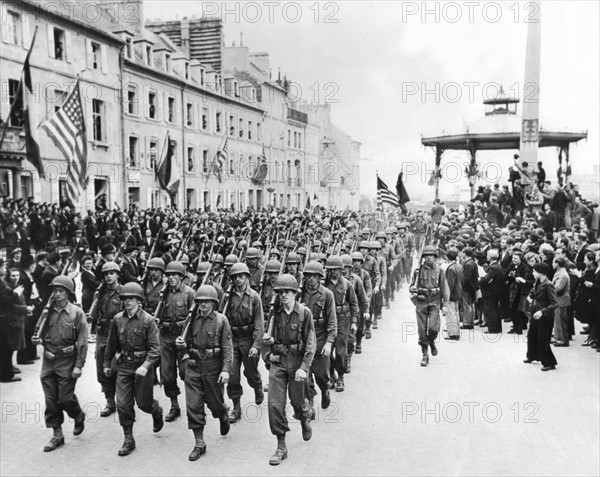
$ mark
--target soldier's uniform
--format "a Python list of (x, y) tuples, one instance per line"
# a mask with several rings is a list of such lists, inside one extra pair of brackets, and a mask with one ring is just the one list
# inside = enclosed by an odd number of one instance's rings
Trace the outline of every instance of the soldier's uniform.
[[(377, 250), (377, 255), (373, 257), (376, 262), (376, 268), (379, 272), (379, 276), (381, 277), (380, 284), (380, 291), (377, 293), (373, 292), (373, 313), (372, 328), (377, 330), (378, 324), (378, 320), (380, 320), (382, 316), (383, 300), (384, 291), (388, 285), (387, 274), (387, 266), (384, 258)], [(376, 248), (382, 246), (377, 240), (371, 243), (373, 248), (378, 249)]]
[(348, 345), (348, 349), (346, 365), (346, 373), (350, 373), (351, 363), (351, 358), (355, 350), (358, 330), (360, 327), (364, 327), (363, 313), (368, 313), (369, 307), (369, 300), (362, 279), (355, 273), (351, 272), (347, 278), (352, 285), (358, 302), (357, 325), (357, 332), (355, 333), (351, 331), (349, 332)]
[(413, 265), (413, 254), (415, 250), (415, 238), (412, 232), (408, 230), (402, 235), (400, 235), (400, 239), (404, 244), (404, 250), (401, 256), (402, 270), (402, 274), (401, 279), (407, 283), (410, 283), (412, 267)]
[(383, 258), (385, 262), (386, 270), (386, 284), (383, 296), (385, 303), (386, 308), (389, 308), (389, 304), (390, 298), (393, 302), (394, 297), (395, 287), (393, 270), (395, 265), (396, 257), (394, 251), (390, 245), (386, 243), (387, 244), (383, 245), (378, 255)]
[(323, 409), (328, 407), (330, 372), (330, 356), (324, 356), (322, 353), (323, 346), (328, 342), (333, 344), (337, 335), (337, 320), (336, 313), (335, 300), (332, 291), (320, 284), (315, 291), (305, 289), (302, 296), (302, 303), (310, 309), (314, 322), (314, 328), (316, 339), (316, 352), (310, 369), (309, 380), (309, 392), (308, 396), (312, 406), (316, 393), (315, 382), (321, 391)]
[(143, 307), (144, 310), (153, 316), (160, 301), (162, 291), (167, 285), (163, 279), (159, 279), (155, 284), (150, 277), (146, 281), (144, 292), (145, 297)]
[(250, 276), (249, 280), (251, 288), (256, 291), (258, 291), (259, 290), (261, 278), (263, 270), (263, 266), (257, 263), (256, 267), (250, 267), (249, 265)]

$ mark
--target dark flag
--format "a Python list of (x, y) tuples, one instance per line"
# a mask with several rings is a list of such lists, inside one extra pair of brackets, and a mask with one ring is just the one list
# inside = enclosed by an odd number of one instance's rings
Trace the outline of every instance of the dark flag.
[(163, 152), (156, 166), (156, 174), (160, 185), (169, 195), (172, 198), (177, 195), (178, 187), (179, 189), (180, 177), (178, 164), (174, 156), (174, 152), (173, 143), (171, 142), (169, 132), (167, 134), (163, 148)]
[(407, 192), (402, 179), (403, 177), (403, 172), (400, 172), (398, 176), (396, 187), (397, 195), (400, 206), (404, 215), (408, 212), (405, 204), (411, 200), (410, 199)]

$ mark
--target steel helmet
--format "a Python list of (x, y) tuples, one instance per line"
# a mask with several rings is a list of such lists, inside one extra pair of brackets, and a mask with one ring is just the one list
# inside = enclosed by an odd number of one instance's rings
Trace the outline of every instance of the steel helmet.
[(393, 234), (394, 233), (398, 233), (398, 228), (394, 226), (391, 226), (390, 228)]
[(151, 259), (150, 259), (147, 265), (148, 269), (154, 268), (152, 269), (159, 269), (164, 272), (165, 268), (165, 264), (163, 259), (161, 258), (156, 257)]
[(214, 254), (212, 258), (212, 263), (215, 264), (221, 264), (221, 266), (224, 262), (224, 259), (222, 255), (220, 254)]
[(340, 257), (336, 255), (332, 255), (327, 259), (325, 267), (327, 269), (343, 269), (344, 267), (343, 263)]
[(268, 273), (279, 273), (281, 269), (281, 263), (277, 260), (269, 260), (265, 265), (265, 272)]
[(376, 240), (370, 243), (370, 248), (373, 249), (381, 249), (382, 247), (380, 242)]
[(366, 227), (361, 230), (361, 235), (369, 235), (371, 232), (370, 228)]
[(211, 266), (210, 262), (199, 262), (197, 268), (196, 273), (199, 274), (204, 274), (208, 272), (211, 267)]
[(307, 249), (304, 247), (299, 247), (297, 250), (297, 254), (300, 255), (304, 255), (304, 257), (307, 253)]
[(289, 274), (283, 274), (277, 278), (273, 287), (274, 290), (292, 290), (296, 293), (298, 290), (298, 283), (295, 277)]
[(370, 242), (366, 240), (361, 240), (358, 247), (359, 249), (363, 248), (370, 249), (371, 247)]
[(284, 246), (291, 249), (295, 248), (296, 245), (294, 241), (292, 240), (287, 240), (289, 241), (285, 241)]
[(422, 256), (431, 255), (438, 256), (437, 248), (435, 246), (431, 245), (428, 245), (424, 247), (422, 254)]
[(189, 256), (187, 254), (183, 254), (180, 259), (179, 261), (183, 264), (186, 265), (188, 265), (190, 262)]
[(239, 262), (239, 261), (238, 257), (234, 254), (230, 254), (225, 257), (224, 265), (227, 266), (231, 266)]
[(258, 249), (254, 247), (251, 247), (247, 249), (245, 257), (247, 259), (258, 259), (260, 255)]
[(258, 248), (262, 248), (263, 246), (262, 242), (259, 240), (257, 240), (252, 243), (252, 247)]
[(301, 262), (299, 255), (295, 252), (290, 252), (287, 256), (285, 261), (286, 265), (289, 264), (300, 264)]
[[(388, 226), (388, 227), (385, 228), (384, 231), (385, 234), (389, 234), (393, 233), (393, 228)], [(378, 236), (377, 238), (379, 238)], [(379, 236), (379, 233), (378, 234)]]
[(54, 278), (51, 283), (51, 287), (61, 287), (67, 290), (69, 293), (74, 294), (75, 292), (75, 285), (73, 279), (68, 276), (64, 275), (59, 275)]
[(326, 261), (327, 259), (327, 255), (324, 253), (319, 253), (318, 256), (318, 260), (321, 261)]
[(353, 261), (358, 260), (362, 262), (364, 262), (364, 257), (362, 253), (357, 251), (358, 252), (354, 252), (351, 254), (351, 258)]
[(176, 273), (184, 277), (187, 275), (186, 270), (186, 268), (181, 262), (177, 261), (171, 261), (166, 267), (165, 274)]
[(352, 259), (350, 255), (346, 254), (344, 254), (340, 257), (342, 261), (344, 267), (353, 267)]
[(239, 250), (240, 249), (241, 249), (247, 246), (248, 242), (245, 240), (241, 240), (238, 244), (237, 246)]
[(122, 286), (122, 290), (119, 296), (122, 300), (128, 297), (135, 297), (141, 300), (145, 297), (143, 291), (142, 286), (137, 283), (133, 282), (129, 282)]
[(201, 285), (196, 292), (194, 298), (195, 301), (206, 300), (210, 300), (214, 302), (218, 306), (220, 302), (217, 291), (213, 286), (209, 285)]
[(311, 261), (309, 262), (308, 262), (304, 270), (304, 274), (316, 274), (321, 275), (323, 278), (325, 275), (324, 269), (322, 264), (316, 261)]
[(309, 255), (309, 262), (318, 260), (319, 254), (315, 252), (311, 252)]
[(387, 237), (385, 232), (381, 231), (379, 233), (378, 231), (375, 237), (377, 239), (378, 239), (382, 238), (387, 240)]
[(121, 271), (120, 266), (115, 262), (108, 262), (102, 265), (102, 272), (103, 274), (107, 272), (116, 271), (114, 272), (120, 273)]
[(231, 267), (229, 273), (230, 277), (231, 276), (242, 274), (246, 274), (250, 277), (250, 272), (246, 264), (244, 263), (234, 263)]

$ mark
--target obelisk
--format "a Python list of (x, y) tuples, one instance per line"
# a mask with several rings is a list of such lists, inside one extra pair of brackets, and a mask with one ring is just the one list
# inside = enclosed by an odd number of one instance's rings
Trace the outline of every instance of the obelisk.
[(539, 110), (540, 76), (541, 30), (541, 1), (528, 2), (530, 10), (528, 17), (525, 70), (522, 100), (523, 104), (520, 143), (520, 163), (527, 162), (530, 167), (536, 167), (539, 142)]

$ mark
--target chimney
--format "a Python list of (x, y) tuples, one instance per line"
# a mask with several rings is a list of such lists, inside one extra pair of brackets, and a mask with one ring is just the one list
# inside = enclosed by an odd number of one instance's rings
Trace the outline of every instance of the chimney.
[(181, 24), (181, 48), (189, 57), (190, 53), (190, 20), (185, 16), (181, 21), (180, 26)]
[(270, 62), (270, 58), (268, 53), (264, 52), (257, 53), (250, 53), (250, 61), (266, 75), (269, 75), (270, 79), (272, 77), (271, 73)]

